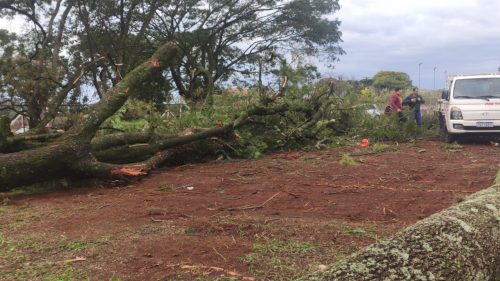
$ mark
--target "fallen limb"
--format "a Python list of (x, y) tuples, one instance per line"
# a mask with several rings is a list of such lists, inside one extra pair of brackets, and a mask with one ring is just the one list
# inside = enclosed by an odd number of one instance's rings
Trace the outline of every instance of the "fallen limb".
[(126, 145), (140, 143), (146, 143), (150, 141), (153, 135), (152, 133), (146, 132), (135, 132), (133, 133), (119, 133), (102, 136), (93, 138), (91, 142), (91, 147), (92, 151), (100, 151), (114, 147), (122, 145)]
[(24, 149), (32, 147), (34, 145), (27, 145), (28, 142), (46, 142), (58, 138), (64, 134), (61, 132), (57, 132), (53, 133), (39, 134), (33, 135), (27, 134), (12, 136), (5, 138), (4, 139), (0, 138), (0, 153), (10, 153), (18, 151)]

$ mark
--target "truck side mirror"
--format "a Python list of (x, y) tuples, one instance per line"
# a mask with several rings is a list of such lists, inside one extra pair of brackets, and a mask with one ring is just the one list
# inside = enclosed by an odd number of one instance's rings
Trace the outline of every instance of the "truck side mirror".
[(443, 92), (442, 90), (441, 98), (447, 100), (449, 99), (449, 92), (448, 90), (444, 90)]

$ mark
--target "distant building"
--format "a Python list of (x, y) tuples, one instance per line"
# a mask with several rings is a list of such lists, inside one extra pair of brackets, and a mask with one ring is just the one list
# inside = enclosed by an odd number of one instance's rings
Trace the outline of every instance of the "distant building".
[(18, 115), (11, 121), (10, 126), (11, 132), (15, 135), (24, 133), (28, 131), (29, 131), (29, 121), (28, 117), (22, 115)]
[(19, 114), (15, 111), (11, 109), (7, 109), (3, 108), (5, 109), (0, 109), (0, 116), (4, 116), (8, 118), (11, 120), (10, 125), (11, 132), (14, 134), (18, 134), (26, 132), (29, 130), (29, 125), (28, 118)]

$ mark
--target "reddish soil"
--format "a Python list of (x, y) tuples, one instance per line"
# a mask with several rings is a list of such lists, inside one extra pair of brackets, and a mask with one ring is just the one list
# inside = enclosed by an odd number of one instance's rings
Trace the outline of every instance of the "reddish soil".
[[(454, 152), (445, 149), (441, 143), (424, 141), (396, 146), (395, 151), (372, 153), (352, 147), (306, 152), (285, 152), (272, 154), (256, 161), (227, 161), (188, 165), (157, 170), (141, 181), (118, 187), (87, 187), (61, 192), (12, 198), (1, 214), (1, 229), (5, 236), (13, 239), (28, 235), (54, 242), (62, 236), (69, 241), (101, 241), (104, 236), (106, 242), (77, 252), (87, 260), (72, 264), (94, 280), (108, 280), (113, 276), (126, 280), (201, 280), (221, 278), (232, 275), (241, 279), (245, 276), (259, 279), (278, 280), (271, 269), (265, 270), (266, 265), (248, 261), (248, 254), (256, 252), (255, 243), (272, 243), (278, 241), (307, 241), (315, 246), (316, 251), (307, 253), (295, 261), (295, 266), (312, 269), (307, 265), (333, 262), (338, 258), (329, 251), (333, 248), (339, 256), (348, 254), (421, 219), (450, 206), (469, 194), (490, 186), (500, 163), (500, 148), (487, 144), (464, 144), (461, 150)], [(343, 166), (339, 161), (344, 153), (352, 153), (360, 163), (355, 166)], [(72, 258), (51, 253), (30, 259)], [(18, 220), (23, 222), (14, 227), (10, 227)]]

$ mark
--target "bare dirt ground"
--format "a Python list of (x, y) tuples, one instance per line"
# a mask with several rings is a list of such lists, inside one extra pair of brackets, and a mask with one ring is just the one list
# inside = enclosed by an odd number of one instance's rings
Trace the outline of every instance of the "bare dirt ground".
[[(111, 183), (99, 183), (64, 191), (10, 197), (0, 209), (0, 280), (289, 280), (333, 262), (459, 201), (469, 194), (490, 186), (500, 163), (500, 148), (488, 144), (465, 144), (461, 147), (428, 141), (419, 142), (392, 146), (393, 151), (377, 152), (348, 147), (306, 152), (285, 152), (272, 154), (256, 161), (223, 161), (160, 169), (140, 181), (118, 186)], [(351, 153), (358, 165), (342, 165), (340, 161), (345, 153)]]

